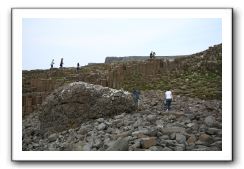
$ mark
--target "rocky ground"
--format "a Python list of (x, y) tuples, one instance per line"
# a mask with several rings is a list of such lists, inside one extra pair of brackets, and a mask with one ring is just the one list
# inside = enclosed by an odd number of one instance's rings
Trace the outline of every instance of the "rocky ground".
[(113, 116), (91, 119), (81, 122), (79, 126), (58, 132), (51, 133), (45, 132), (40, 128), (41, 124), (39, 117), (39, 112), (33, 113), (23, 119), (23, 139), (22, 149), (25, 151), (121, 151), (208, 151), (222, 151), (222, 102), (218, 100), (211, 100), (207, 101), (180, 96), (175, 96), (174, 100), (172, 104), (172, 109), (168, 112), (164, 111), (162, 105), (162, 91), (149, 91), (141, 93), (141, 98), (139, 110), (130, 112), (121, 112)]

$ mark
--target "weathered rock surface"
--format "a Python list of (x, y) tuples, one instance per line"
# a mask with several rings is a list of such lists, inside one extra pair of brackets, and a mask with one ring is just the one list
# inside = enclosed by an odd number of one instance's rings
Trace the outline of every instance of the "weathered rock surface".
[[(46, 98), (46, 99), (39, 110), (40, 114), (39, 117), (41, 125), (40, 127), (42, 131), (51, 133), (56, 132), (62, 131), (71, 128), (75, 128), (79, 126), (83, 122), (88, 119), (93, 119), (112, 116), (125, 112), (130, 113), (135, 109), (132, 98), (130, 93), (125, 91), (112, 89), (107, 87), (103, 87), (99, 85), (94, 85), (83, 82), (74, 82), (59, 88)], [(98, 130), (104, 130), (107, 126), (103, 123), (98, 126)]]
[[(141, 103), (144, 108), (138, 111), (133, 111), (129, 95), (125, 95), (125, 100), (121, 103), (126, 103), (126, 107), (120, 111), (108, 103), (104, 104), (102, 108), (98, 108), (98, 110), (117, 110), (107, 116), (95, 116), (89, 119), (82, 116), (76, 127), (71, 126), (67, 129), (50, 133), (48, 129), (53, 129), (52, 127), (42, 128), (43, 119), (39, 120), (40, 112), (36, 112), (23, 119), (23, 150), (26, 151), (128, 151), (217, 151), (222, 151), (222, 115), (221, 107), (215, 105), (221, 105), (221, 101), (215, 100), (206, 101), (194, 98), (182, 97), (176, 97), (172, 105), (172, 110), (165, 112), (162, 108), (162, 101), (158, 91), (141, 92)], [(63, 101), (60, 95), (57, 91), (46, 100), (49, 102), (59, 104), (54, 108), (42, 110), (51, 110), (51, 113), (60, 109), (58, 108)], [(63, 96), (67, 95), (71, 99), (66, 99), (65, 103), (72, 100), (72, 96), (69, 92), (74, 94), (78, 99), (78, 94), (74, 91), (64, 91)], [(64, 112), (60, 111), (64, 121), (54, 120), (53, 125), (59, 123), (66, 124), (65, 120), (70, 118), (70, 116), (64, 116)], [(151, 99), (158, 100), (158, 104), (150, 104)], [(75, 86), (79, 90), (80, 83), (76, 83)], [(181, 116), (176, 116), (177, 112), (181, 112)], [(100, 103), (103, 98), (97, 97)], [(88, 109), (86, 110), (95, 111), (97, 109)], [(60, 102), (56, 101), (59, 97)], [(94, 93), (95, 89), (90, 93)], [(112, 99), (112, 96), (107, 98)], [(80, 116), (75, 117), (80, 119)], [(93, 102), (94, 106), (97, 104)], [(61, 88), (59, 91), (62, 92)], [(90, 112), (94, 114), (95, 112)], [(51, 115), (47, 116), (52, 117)]]
[(122, 138), (121, 140), (121, 138), (117, 140), (106, 150), (109, 151), (128, 151), (129, 145), (129, 139), (127, 138)]
[[(89, 83), (101, 85), (107, 87), (118, 89), (122, 88), (130, 92), (135, 87), (141, 90), (166, 90), (170, 86), (177, 94), (195, 98), (195, 97), (210, 100), (217, 99), (221, 100), (222, 96), (222, 44), (218, 44), (208, 49), (191, 55), (187, 57), (178, 57), (174, 58), (173, 56), (161, 58), (157, 55), (155, 59), (149, 59), (149, 55), (142, 59), (140, 57), (118, 58), (107, 58), (104, 64), (99, 64), (84, 66), (83, 65), (79, 71), (74, 67), (60, 69), (56, 68), (44, 70), (38, 70), (22, 71), (22, 112), (23, 116), (28, 115), (38, 109), (39, 105), (41, 105), (47, 96), (59, 87), (72, 82), (81, 81)], [(149, 104), (153, 106), (160, 105), (160, 101), (152, 97)], [(126, 62), (113, 63), (113, 59)], [(206, 105), (206, 108), (212, 111), (213, 107)], [(132, 61), (138, 59), (141, 61)]]

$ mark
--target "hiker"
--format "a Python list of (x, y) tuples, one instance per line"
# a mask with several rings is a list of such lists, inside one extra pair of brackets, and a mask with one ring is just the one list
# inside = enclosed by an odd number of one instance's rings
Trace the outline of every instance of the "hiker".
[(51, 66), (51, 70), (53, 67), (54, 63), (54, 59), (52, 59)]
[(61, 69), (63, 66), (63, 58), (61, 58), (60, 67)]
[(153, 51), (151, 51), (150, 54), (150, 58), (154, 57), (153, 56)]
[(150, 54), (150, 58), (152, 58), (150, 59), (155, 58), (156, 54), (155, 52), (151, 51)]
[(169, 111), (170, 109), (171, 103), (173, 100), (173, 96), (171, 91), (169, 90), (168, 89), (165, 93), (166, 107), (167, 108), (166, 111)]
[(156, 54), (154, 51), (152, 54), (152, 58), (155, 58)]
[(77, 64), (77, 71), (78, 71), (80, 66), (79, 61)]
[(138, 107), (138, 103), (140, 98), (139, 94), (140, 96), (140, 92), (137, 90), (133, 89), (132, 94), (132, 98), (133, 96), (134, 103), (136, 107), (137, 109)]

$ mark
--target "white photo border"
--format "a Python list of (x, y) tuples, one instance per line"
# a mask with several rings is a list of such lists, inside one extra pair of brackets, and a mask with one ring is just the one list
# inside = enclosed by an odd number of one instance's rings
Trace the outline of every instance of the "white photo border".
[[(12, 40), (11, 44), (12, 66), (12, 153), (11, 153), (13, 161), (232, 161), (233, 159), (233, 132), (232, 115), (233, 111), (232, 104), (232, 75), (233, 71), (232, 66), (232, 22), (233, 8), (227, 8), (208, 9), (198, 8), (115, 8), (55, 8), (51, 9), (39, 8), (11, 8), (11, 14), (12, 24), (11, 26), (12, 32), (11, 36)], [(106, 18), (189, 18), (222, 18), (222, 128), (222, 151), (133, 151), (123, 152), (115, 151), (33, 151), (22, 151), (22, 18)]]

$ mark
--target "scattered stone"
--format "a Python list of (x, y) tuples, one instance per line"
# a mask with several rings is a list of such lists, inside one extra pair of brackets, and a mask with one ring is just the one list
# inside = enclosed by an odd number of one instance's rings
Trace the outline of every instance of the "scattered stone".
[(58, 134), (54, 133), (55, 134), (51, 134), (48, 138), (48, 141), (51, 142), (57, 141), (55, 140), (58, 138)]
[(215, 128), (208, 128), (206, 132), (208, 134), (212, 135), (223, 134), (219, 132), (222, 130)]
[(206, 132), (207, 130), (207, 126), (204, 124), (203, 124), (199, 127), (199, 131), (202, 132)]
[(97, 128), (99, 130), (104, 130), (106, 127), (107, 126), (103, 123), (102, 123), (98, 125)]
[(159, 138), (162, 140), (168, 140), (169, 138), (169, 136), (168, 135), (164, 135)]
[(196, 124), (192, 123), (187, 124), (187, 127), (191, 127), (190, 128), (194, 126)]
[(185, 146), (186, 148), (185, 144), (176, 144), (174, 150), (177, 151), (185, 151)]
[(142, 148), (146, 149), (152, 146), (156, 145), (156, 138), (154, 137), (151, 137), (147, 138), (142, 138), (141, 140), (141, 144)]
[(125, 115), (125, 113), (123, 113), (121, 114), (113, 117), (116, 119), (122, 119)]
[(161, 132), (165, 134), (180, 133), (185, 133), (185, 128), (181, 127), (169, 127), (167, 128), (163, 128), (162, 127)]
[(104, 118), (99, 118), (96, 120), (100, 123), (104, 122)]
[(172, 133), (171, 135), (170, 133), (170, 138), (171, 140), (175, 140), (176, 138), (176, 133)]
[(200, 144), (201, 146), (201, 144), (206, 145), (208, 145), (212, 143), (213, 141), (212, 137), (206, 134), (201, 134), (199, 137), (198, 142), (197, 140), (196, 144)]
[(80, 148), (84, 151), (91, 151), (92, 149), (92, 145), (88, 143), (89, 144), (82, 145), (84, 146)]
[(157, 128), (149, 128), (148, 133), (147, 135), (151, 137), (156, 137), (158, 132)]
[(176, 133), (176, 141), (181, 144), (185, 144), (186, 140), (186, 137), (182, 134)]
[(212, 127), (215, 123), (215, 118), (213, 116), (210, 116), (206, 117), (204, 121), (207, 126)]
[(197, 140), (195, 136), (196, 135), (192, 135), (188, 138), (187, 142), (189, 145), (194, 144), (195, 144), (196, 139)]
[(186, 151), (193, 151), (194, 147), (195, 149), (195, 144), (190, 144), (186, 146)]
[(143, 130), (136, 131), (132, 133), (132, 136), (134, 136), (138, 138), (148, 137), (146, 136), (149, 132), (149, 131), (145, 129)]
[(156, 122), (157, 116), (155, 115), (151, 115), (151, 114), (147, 116), (147, 120), (150, 122)]
[(87, 133), (88, 132), (86, 128), (87, 127), (81, 126), (79, 130), (78, 131), (79, 134), (83, 135)]
[(125, 132), (120, 133), (115, 136), (115, 139), (127, 137), (129, 136), (130, 132), (127, 131)]
[(159, 146), (153, 146), (148, 149), (151, 151), (163, 151), (163, 148)]
[(128, 151), (129, 147), (129, 139), (127, 138), (121, 138), (123, 139), (119, 139), (110, 146), (107, 150), (108, 151)]
[(222, 137), (213, 137), (213, 141), (215, 142), (222, 141)]
[(161, 150), (164, 151), (173, 151), (171, 148), (165, 147)]
[(194, 149), (191, 151), (210, 151), (212, 150), (208, 147), (203, 145), (196, 145)]
[(134, 139), (134, 144), (133, 144), (129, 147), (133, 148), (131, 149), (134, 150), (141, 147), (141, 140), (140, 139), (136, 139), (135, 141)]
[(182, 112), (178, 112), (174, 113), (174, 114), (176, 118), (180, 118), (180, 117), (184, 116), (184, 113)]
[(221, 151), (222, 149), (222, 141), (218, 141), (213, 143), (210, 145), (218, 148), (218, 151)]

